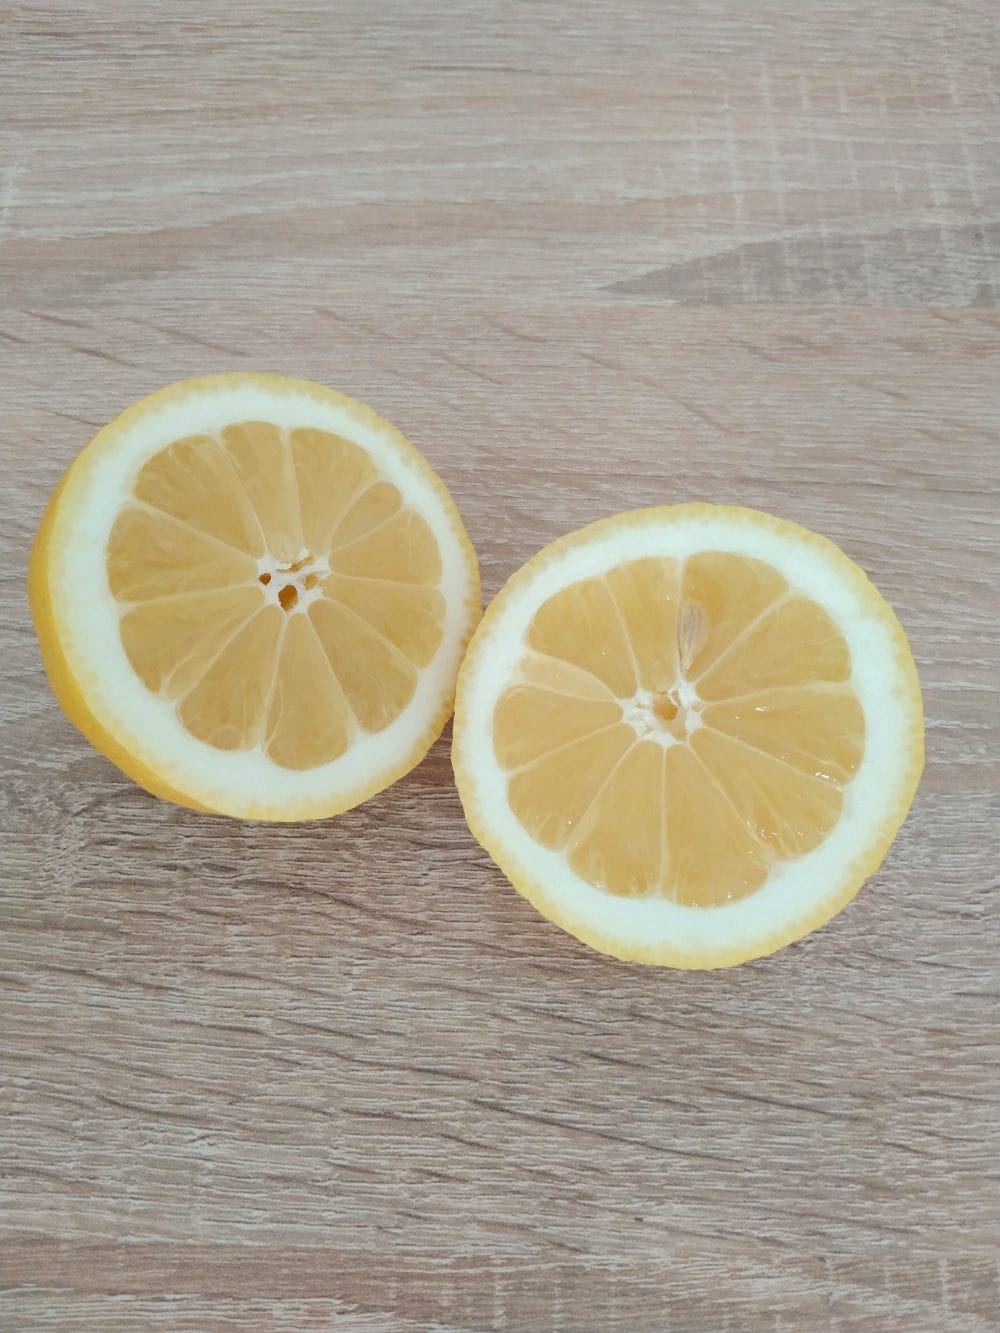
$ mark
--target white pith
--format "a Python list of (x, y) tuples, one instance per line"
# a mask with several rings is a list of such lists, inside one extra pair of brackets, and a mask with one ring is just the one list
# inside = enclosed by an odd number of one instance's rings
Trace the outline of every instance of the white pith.
[(292, 615), (304, 613), (312, 602), (323, 596), (323, 589), (317, 584), (309, 586), (310, 575), (321, 579), (330, 574), (329, 556), (312, 556), (303, 548), (293, 562), (300, 568), (290, 569), (268, 552), (257, 559), (258, 581), (263, 585), (264, 603), (281, 606), (280, 593), (285, 588), (293, 588), (295, 592), (295, 603), (285, 612)]
[[(553, 554), (542, 552), (528, 577), (516, 575), (516, 588), (502, 595), (496, 615), (490, 612), (473, 642), (462, 676), (455, 728), (456, 772), (468, 817), (503, 870), (548, 915), (579, 937), (624, 957), (670, 956), (674, 960), (756, 955), (802, 933), (799, 923), (823, 919), (824, 903), (838, 901), (856, 866), (864, 866), (885, 840), (887, 824), (909, 796), (921, 755), (913, 736), (919, 735), (919, 703), (915, 703), (912, 664), (893, 634), (894, 620), (883, 603), (875, 615), (866, 576), (831, 546), (788, 525), (740, 516), (740, 510), (665, 518), (654, 512)], [(826, 839), (808, 855), (777, 864), (765, 885), (747, 898), (718, 907), (685, 906), (655, 893), (643, 898), (619, 897), (596, 888), (573, 872), (563, 855), (540, 846), (509, 808), (506, 792), (508, 776), (495, 758), (492, 737), (493, 709), (513, 677), (532, 620), (543, 603), (569, 584), (602, 574), (631, 560), (657, 556), (677, 559), (710, 550), (747, 555), (774, 565), (795, 591), (813, 599), (828, 612), (847, 642), (853, 667), (849, 683), (863, 710), (866, 728), (864, 756), (853, 780), (845, 785), (842, 817)], [(645, 735), (646, 700), (635, 699), (626, 718)], [(678, 701), (698, 726), (696, 693), (678, 689)], [(661, 728), (661, 744), (677, 743)]]
[[(82, 694), (98, 722), (130, 752), (155, 770), (169, 786), (211, 809), (259, 818), (281, 817), (298, 810), (334, 806), (362, 788), (377, 789), (428, 731), (451, 697), (461, 651), (478, 610), (477, 593), (457, 515), (441, 495), (432, 473), (388, 424), (332, 394), (257, 380), (204, 387), (195, 382), (189, 395), (168, 397), (144, 411), (132, 409), (107, 429), (87, 467), (71, 472), (57, 510), (51, 538), (48, 583), (61, 646)], [(105, 548), (117, 514), (130, 498), (136, 475), (150, 457), (178, 439), (248, 420), (267, 421), (284, 428), (313, 427), (350, 438), (368, 452), (384, 478), (397, 487), (404, 503), (428, 521), (440, 549), (442, 572), (438, 586), (446, 601), (441, 641), (431, 663), (419, 670), (415, 696), (389, 726), (373, 735), (359, 730), (352, 746), (333, 762), (303, 772), (278, 767), (261, 748), (224, 752), (195, 739), (178, 720), (173, 703), (148, 691), (129, 663), (118, 632), (120, 608), (108, 588)], [(293, 582), (299, 593), (298, 612), (320, 592), (305, 586), (305, 574), (323, 571), (323, 558), (300, 570), (301, 580), (264, 555), (257, 570), (275, 576), (261, 592), (275, 601), (283, 583)]]
[(679, 705), (677, 717), (674, 724), (668, 727), (655, 712), (656, 696), (649, 691), (639, 688), (630, 698), (619, 701), (622, 707), (622, 720), (632, 727), (638, 739), (651, 741), (665, 748), (680, 742), (682, 733), (688, 735), (702, 724), (698, 710), (700, 701), (691, 687), (682, 694), (682, 686), (690, 686), (689, 682), (683, 681), (676, 684), (670, 692)]

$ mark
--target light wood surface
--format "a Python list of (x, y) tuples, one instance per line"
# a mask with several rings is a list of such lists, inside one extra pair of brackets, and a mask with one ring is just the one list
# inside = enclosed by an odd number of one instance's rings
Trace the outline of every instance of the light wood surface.
[[(50, 0), (0, 11), (0, 435), (4, 464), (0, 646), (3, 789), (3, 1199), (0, 1320), (10, 1330), (729, 1330), (995, 1330), (1000, 1327), (998, 1047), (998, 508), (1000, 179), (993, 0), (786, 0), (535, 4), (468, 0), (110, 3)], [(801, 945), (732, 972), (690, 976), (622, 965), (593, 954), (541, 920), (506, 884), (464, 829), (444, 740), (406, 781), (336, 822), (298, 827), (247, 826), (181, 811), (147, 797), (90, 749), (59, 714), (43, 678), (22, 590), (27, 550), (48, 490), (94, 429), (142, 393), (174, 379), (221, 368), (266, 368), (321, 379), (373, 404), (422, 447), (453, 489), (481, 556), (486, 595), (547, 540), (606, 513), (698, 497), (760, 506), (823, 531), (868, 569), (910, 632), (926, 693), (929, 766), (913, 812), (884, 867), (843, 916)]]

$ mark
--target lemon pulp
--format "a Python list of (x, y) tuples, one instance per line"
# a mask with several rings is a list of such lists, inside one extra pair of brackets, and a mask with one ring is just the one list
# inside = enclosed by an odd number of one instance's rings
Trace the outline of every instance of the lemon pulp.
[(438, 546), (425, 518), (404, 504), (398, 488), (382, 478), (367, 451), (332, 432), (311, 428), (285, 430), (269, 422), (247, 421), (175, 441), (144, 463), (109, 535), (106, 557), (108, 584), (120, 610), (119, 631), (130, 664), (147, 688), (170, 704), (187, 733), (220, 750), (262, 749), (277, 766), (302, 770), (328, 763), (346, 751), (358, 733), (374, 733), (387, 727), (413, 698), (420, 669), (432, 659), (441, 641), (445, 611)]
[(765, 883), (775, 865), (816, 848), (840, 819), (845, 788), (863, 758), (865, 718), (852, 686), (848, 645), (828, 614), (811, 599), (794, 593), (778, 569), (742, 554), (708, 551), (682, 559), (652, 557), (630, 561), (600, 576), (572, 583), (545, 602), (533, 617), (513, 680), (499, 699), (493, 717), (493, 742), (515, 816), (539, 844), (562, 853), (574, 872), (593, 886), (626, 897), (661, 895), (681, 904), (711, 907), (750, 896)]

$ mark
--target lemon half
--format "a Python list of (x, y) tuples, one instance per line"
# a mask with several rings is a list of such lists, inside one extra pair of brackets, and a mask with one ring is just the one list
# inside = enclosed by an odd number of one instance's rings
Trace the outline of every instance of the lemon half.
[(362, 404), (317, 384), (261, 374), (222, 374), (175, 384), (141, 400), (100, 432), (71, 465), (49, 502), (33, 548), (29, 573), (30, 599), (49, 680), (67, 715), (98, 749), (149, 791), (184, 805), (251, 819), (298, 820), (339, 814), (392, 783), (422, 758), (450, 715), (458, 664), (480, 611), (478, 564), (456, 506), (428, 463), (398, 431)]
[(637, 511), (596, 523), (547, 547), (514, 575), (490, 606), (471, 642), (459, 679), (453, 745), (456, 779), (470, 828), (519, 891), (550, 919), (593, 947), (621, 958), (680, 967), (719, 968), (772, 952), (833, 917), (881, 863), (911, 804), (923, 765), (923, 721), (918, 677), (906, 638), (892, 610), (857, 565), (827, 539), (756, 510), (698, 504)]

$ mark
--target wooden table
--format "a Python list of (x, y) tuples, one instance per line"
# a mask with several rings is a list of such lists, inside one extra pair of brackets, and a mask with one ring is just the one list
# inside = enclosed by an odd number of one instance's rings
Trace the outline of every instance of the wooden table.
[[(4, 1227), (2, 1321), (12, 1329), (669, 1330), (997, 1330), (998, 1291), (998, 859), (998, 137), (993, 0), (772, 0), (626, 4), (405, 0), (110, 4), (28, 0), (0, 14), (0, 364), (4, 471), (2, 593)], [(681, 974), (613, 963), (547, 925), (513, 892), (465, 831), (444, 740), (405, 782), (336, 822), (296, 827), (247, 826), (158, 804), (94, 753), (61, 716), (44, 682), (22, 589), (27, 549), (49, 488), (97, 427), (146, 390), (195, 373), (253, 366), (317, 378), (374, 404), (423, 448), (454, 490), (482, 559), (486, 595), (555, 535), (620, 509), (695, 497), (760, 506), (824, 531), (870, 571), (910, 632), (925, 686), (929, 764), (913, 813), (882, 870), (843, 916), (799, 946), (729, 973)]]

